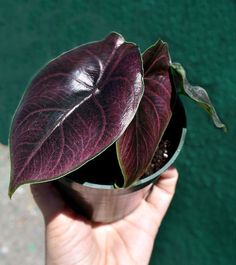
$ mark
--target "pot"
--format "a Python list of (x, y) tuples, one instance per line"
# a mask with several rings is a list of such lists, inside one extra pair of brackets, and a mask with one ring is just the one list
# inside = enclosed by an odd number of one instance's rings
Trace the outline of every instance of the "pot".
[(141, 202), (149, 193), (153, 184), (157, 181), (160, 175), (171, 166), (179, 154), (183, 146), (187, 130), (186, 127), (186, 115), (182, 104), (179, 99), (175, 106), (171, 120), (162, 139), (166, 139), (172, 143), (168, 151), (168, 158), (159, 170), (152, 174), (137, 181), (131, 186), (127, 188), (114, 188), (114, 185), (110, 184), (101, 184), (84, 181), (84, 182), (75, 181), (69, 174), (55, 182), (56, 187), (59, 189), (65, 199), (75, 211), (92, 221), (105, 223), (114, 222), (126, 216), (138, 207)]

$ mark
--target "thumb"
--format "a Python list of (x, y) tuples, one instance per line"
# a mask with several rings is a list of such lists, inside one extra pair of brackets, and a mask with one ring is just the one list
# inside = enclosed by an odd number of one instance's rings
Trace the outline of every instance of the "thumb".
[(159, 179), (157, 183), (153, 187), (153, 189), (149, 196), (148, 195), (147, 202), (156, 210), (157, 215), (158, 213), (160, 224), (173, 198), (175, 191), (176, 185), (178, 178), (178, 173), (176, 169), (174, 168), (170, 168), (162, 174)]

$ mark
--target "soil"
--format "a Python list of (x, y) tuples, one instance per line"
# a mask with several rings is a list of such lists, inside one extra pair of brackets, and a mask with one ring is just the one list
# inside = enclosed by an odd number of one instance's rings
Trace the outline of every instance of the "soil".
[(154, 156), (151, 163), (145, 172), (143, 177), (142, 178), (149, 176), (157, 171), (162, 167), (165, 165), (168, 160), (169, 156), (169, 148), (171, 145), (171, 144), (170, 140), (162, 140), (160, 143), (158, 148), (154, 155)]

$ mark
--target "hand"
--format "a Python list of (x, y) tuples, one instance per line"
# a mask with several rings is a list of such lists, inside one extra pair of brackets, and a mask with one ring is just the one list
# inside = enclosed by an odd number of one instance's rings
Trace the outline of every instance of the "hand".
[(87, 220), (74, 212), (66, 204), (58, 192), (51, 183), (31, 185), (31, 189), (35, 200), (42, 212), (44, 217), (46, 229), (46, 265), (76, 265), (85, 264), (92, 265), (135, 264), (148, 264), (151, 254), (156, 234), (164, 216), (173, 197), (178, 176), (176, 169), (172, 168), (162, 174), (157, 183), (153, 188), (148, 198), (144, 199), (137, 209), (123, 219), (110, 224), (97, 224)]

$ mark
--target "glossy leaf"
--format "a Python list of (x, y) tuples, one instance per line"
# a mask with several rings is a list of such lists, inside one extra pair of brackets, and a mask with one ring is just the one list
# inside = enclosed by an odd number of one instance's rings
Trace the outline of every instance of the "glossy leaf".
[(67, 52), (58, 57), (43, 68), (30, 84), (18, 108), (13, 121), (10, 138), (11, 156), (12, 167), (11, 172), (11, 180), (9, 193), (10, 197), (18, 186), (25, 183), (42, 182), (56, 179), (78, 168), (99, 154), (119, 138), (133, 118), (143, 94), (142, 65), (141, 57), (138, 47), (134, 44), (125, 42), (122, 36), (112, 32), (106, 39), (81, 46)]
[(135, 117), (122, 136), (117, 142), (117, 150), (118, 158), (122, 172), (124, 176), (124, 186), (129, 186), (136, 180), (141, 177), (153, 158), (155, 152), (172, 115), (171, 104), (173, 97), (169, 73), (169, 61), (170, 61), (167, 44), (159, 40), (157, 43), (146, 51), (143, 56), (145, 92)]
[(181, 64), (177, 63), (172, 63), (171, 66), (171, 72), (175, 88), (176, 88), (177, 92), (184, 95), (188, 97), (200, 105), (211, 117), (214, 124), (217, 128), (221, 128), (225, 131), (227, 130), (225, 124), (224, 125), (218, 116), (214, 107), (205, 89), (199, 86), (194, 86), (190, 84), (186, 77), (186, 73), (184, 69)]

